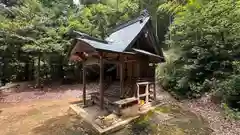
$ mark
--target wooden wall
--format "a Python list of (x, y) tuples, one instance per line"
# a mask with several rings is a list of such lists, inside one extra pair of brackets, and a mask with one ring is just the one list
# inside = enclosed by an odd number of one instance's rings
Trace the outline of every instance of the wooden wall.
[[(154, 79), (155, 75), (155, 66), (150, 66), (149, 61), (148, 63), (148, 58), (143, 58), (141, 61), (125, 63), (124, 68), (124, 79), (126, 79), (126, 77), (133, 78), (150, 78)], [(120, 66), (117, 66), (117, 77), (119, 80), (120, 76)], [(139, 64), (139, 68), (138, 66)]]

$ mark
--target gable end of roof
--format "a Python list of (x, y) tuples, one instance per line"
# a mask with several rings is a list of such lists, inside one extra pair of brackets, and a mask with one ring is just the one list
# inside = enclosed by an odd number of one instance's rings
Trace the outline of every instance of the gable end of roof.
[(123, 29), (123, 28), (133, 24), (140, 21), (141, 24), (144, 18), (145, 20), (146, 17), (150, 17), (150, 15), (148, 11), (147, 10), (143, 10), (142, 12), (141, 10), (140, 16), (136, 18), (122, 23), (116, 26), (111, 30), (110, 30), (109, 34), (110, 32), (110, 34), (115, 32), (121, 29)]

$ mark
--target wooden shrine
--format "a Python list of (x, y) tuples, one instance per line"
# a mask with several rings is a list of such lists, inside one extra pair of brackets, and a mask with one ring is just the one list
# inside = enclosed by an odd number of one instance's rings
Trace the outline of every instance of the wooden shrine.
[(142, 12), (141, 16), (127, 22), (118, 26), (103, 40), (92, 37), (84, 33), (76, 31), (73, 32), (74, 37), (73, 44), (70, 55), (70, 60), (79, 61), (83, 64), (83, 102), (87, 107), (86, 84), (86, 73), (94, 71), (99, 75), (99, 91), (90, 94), (92, 103), (99, 105), (101, 109), (105, 109), (120, 114), (122, 108), (138, 104), (142, 102), (147, 103), (156, 101), (155, 76), (155, 68), (157, 63), (164, 62), (164, 59), (161, 47), (155, 34), (151, 23), (151, 19), (147, 12)]

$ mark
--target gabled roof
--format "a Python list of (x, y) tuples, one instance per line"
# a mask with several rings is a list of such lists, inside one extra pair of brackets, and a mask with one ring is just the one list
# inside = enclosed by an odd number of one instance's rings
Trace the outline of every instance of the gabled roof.
[(112, 44), (113, 46), (111, 48), (116, 51), (122, 52), (126, 50), (127, 47), (133, 43), (138, 35), (142, 30), (147, 23), (149, 21), (150, 17), (144, 17), (142, 18), (138, 18), (138, 21), (129, 25), (122, 27), (108, 36), (105, 40), (109, 42), (109, 44)]
[(83, 41), (87, 43), (96, 49), (105, 50), (116, 52), (122, 52), (126, 50), (126, 48), (134, 42), (134, 40), (148, 22), (150, 19), (150, 17), (141, 15), (141, 16), (135, 19), (121, 25), (120, 25), (116, 28), (113, 31), (109, 36), (104, 39), (106, 40), (101, 40), (90, 36), (84, 33), (75, 31), (74, 33), (77, 35), (77, 40)]
[[(109, 51), (113, 52), (124, 53), (128, 51), (131, 51), (135, 53), (139, 53), (140, 52), (133, 49), (132, 48), (132, 47), (143, 33), (147, 28), (149, 31), (153, 31), (149, 14), (145, 11), (140, 14), (142, 15), (134, 19), (129, 21), (118, 26), (114, 29), (113, 29), (111, 34), (110, 34), (103, 40), (92, 37), (84, 33), (75, 31), (74, 33), (77, 35), (76, 40), (85, 44), (87, 44), (93, 48), (97, 50)], [(155, 49), (156, 55), (162, 56), (162, 53), (158, 44), (156, 36), (153, 32), (149, 32), (153, 34), (149, 34), (151, 38), (151, 46)], [(145, 53), (147, 52), (143, 50)]]

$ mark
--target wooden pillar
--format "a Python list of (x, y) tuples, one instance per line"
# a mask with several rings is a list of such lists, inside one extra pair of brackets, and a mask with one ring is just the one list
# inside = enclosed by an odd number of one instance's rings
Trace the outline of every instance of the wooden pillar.
[(123, 94), (124, 90), (124, 77), (123, 76), (124, 72), (123, 74), (124, 63), (122, 59), (121, 58), (120, 69), (120, 99), (122, 99), (124, 95), (123, 96), (124, 92)]
[(137, 97), (137, 78), (135, 73), (137, 72), (135, 72), (136, 68), (135, 70), (136, 66), (135, 67), (136, 63), (134, 61), (132, 64), (132, 72), (133, 74), (132, 75), (134, 79), (133, 81), (134, 85), (133, 83), (134, 96)]
[(100, 87), (100, 107), (103, 111), (104, 107), (104, 93), (103, 86), (104, 72), (104, 68), (103, 57), (101, 53), (100, 56), (100, 81), (99, 79)]
[(154, 82), (153, 87), (154, 97), (154, 101), (158, 100), (157, 99), (156, 90), (156, 65), (154, 63), (154, 70), (155, 68), (154, 73)]
[(154, 94), (153, 92), (154, 95), (154, 101), (158, 100), (157, 99), (156, 94), (156, 83), (154, 81), (153, 88), (154, 92), (153, 90)]
[(86, 68), (84, 62), (83, 64), (83, 71), (82, 75), (83, 79), (82, 77), (83, 81), (83, 94), (82, 95), (84, 106), (86, 106)]
[(149, 103), (149, 83), (146, 84), (145, 95), (146, 93), (145, 103)]
[(138, 103), (140, 103), (140, 93), (139, 90), (140, 92), (140, 88), (139, 84), (137, 84), (136, 97), (138, 99)]
[(137, 75), (137, 79), (140, 79), (141, 74), (140, 71), (140, 63), (138, 61), (136, 65)]

